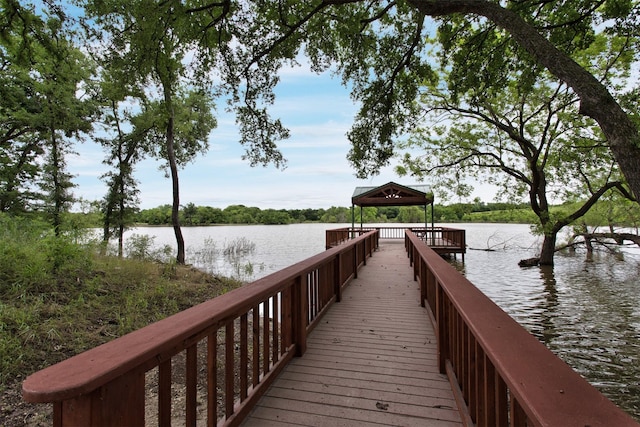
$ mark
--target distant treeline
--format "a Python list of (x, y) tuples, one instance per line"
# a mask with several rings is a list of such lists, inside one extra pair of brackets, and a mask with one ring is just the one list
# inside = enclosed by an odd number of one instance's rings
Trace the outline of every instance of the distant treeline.
[[(206, 206), (199, 206), (189, 203), (180, 210), (181, 225), (248, 224), (285, 224), (311, 222), (334, 223), (351, 223), (352, 215), (350, 207), (333, 207), (326, 209), (263, 209), (241, 205), (232, 205), (223, 209)], [(461, 203), (446, 205), (434, 205), (433, 210), (435, 222), (508, 222), (530, 223), (535, 222), (535, 217), (527, 204), (493, 203), (475, 202), (477, 203)], [(362, 221), (366, 223), (424, 223), (424, 206), (406, 206), (404, 207), (367, 207), (362, 210)], [(134, 222), (152, 225), (171, 225), (171, 205), (164, 205), (155, 208), (142, 210), (136, 214)], [(360, 222), (360, 207), (355, 207), (356, 222)], [(431, 220), (431, 206), (427, 211), (429, 223)]]

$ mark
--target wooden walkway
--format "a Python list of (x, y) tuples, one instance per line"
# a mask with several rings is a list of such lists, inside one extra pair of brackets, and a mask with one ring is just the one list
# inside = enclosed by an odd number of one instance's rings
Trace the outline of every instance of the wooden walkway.
[(303, 357), (294, 359), (285, 369), (259, 402), (243, 425), (248, 427), (291, 426), (460, 426), (461, 420), (450, 385), (445, 375), (439, 373), (436, 360), (436, 338), (426, 311), (420, 306), (418, 284), (413, 279), (403, 242), (383, 241), (378, 250), (344, 292), (342, 302), (334, 304), (309, 337), (307, 351)]

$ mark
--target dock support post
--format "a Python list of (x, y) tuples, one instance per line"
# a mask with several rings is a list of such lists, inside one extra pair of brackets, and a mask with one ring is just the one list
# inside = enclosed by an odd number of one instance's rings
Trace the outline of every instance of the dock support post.
[(144, 373), (140, 372), (129, 376), (120, 376), (115, 380), (90, 393), (71, 399), (54, 403), (53, 426), (80, 425), (92, 426), (97, 425), (144, 425), (145, 412), (144, 403)]
[(303, 283), (303, 276), (298, 276), (292, 289), (292, 333), (295, 346), (295, 356), (300, 357), (305, 354), (307, 347), (307, 326), (308, 312), (307, 287), (305, 283)]

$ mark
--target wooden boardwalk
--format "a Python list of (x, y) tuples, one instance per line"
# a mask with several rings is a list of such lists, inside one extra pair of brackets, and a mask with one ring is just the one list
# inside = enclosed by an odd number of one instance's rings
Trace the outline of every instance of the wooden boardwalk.
[(309, 337), (307, 351), (303, 357), (294, 359), (284, 370), (259, 402), (243, 425), (251, 427), (288, 426), (460, 426), (461, 420), (450, 385), (445, 375), (439, 373), (436, 360), (436, 338), (426, 311), (420, 306), (418, 284), (413, 279), (403, 242), (384, 241), (378, 250), (344, 292), (342, 302), (334, 304)]

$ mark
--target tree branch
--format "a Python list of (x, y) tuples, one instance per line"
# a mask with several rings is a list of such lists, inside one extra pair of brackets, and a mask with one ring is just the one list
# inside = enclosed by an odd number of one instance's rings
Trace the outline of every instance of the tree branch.
[(250, 68), (271, 52), (277, 47), (286, 41), (300, 28), (318, 13), (332, 4), (339, 4), (343, 2), (338, 1), (334, 2), (330, 1), (323, 1), (309, 12), (297, 22), (289, 26), (287, 31), (279, 37), (272, 43), (256, 53), (253, 56), (246, 65), (244, 70), (244, 74), (248, 74)]
[[(625, 197), (632, 195), (624, 187), (623, 183), (619, 181), (615, 181), (613, 182), (609, 182), (602, 186), (594, 193), (590, 197), (581, 207), (563, 219), (558, 220), (554, 226), (554, 230), (558, 231), (563, 227), (573, 222), (587, 213), (605, 192), (616, 187)], [(629, 200), (635, 200), (632, 196)]]
[(634, 194), (640, 196), (640, 176), (637, 172), (640, 168), (640, 135), (636, 125), (616, 101), (603, 84), (571, 58), (557, 48), (515, 12), (495, 3), (484, 0), (409, 0), (407, 1), (427, 16), (437, 17), (459, 13), (483, 16), (507, 31), (536, 61), (547, 68), (550, 72), (570, 86), (580, 98), (580, 113), (590, 117), (597, 121), (608, 140), (609, 145)]

